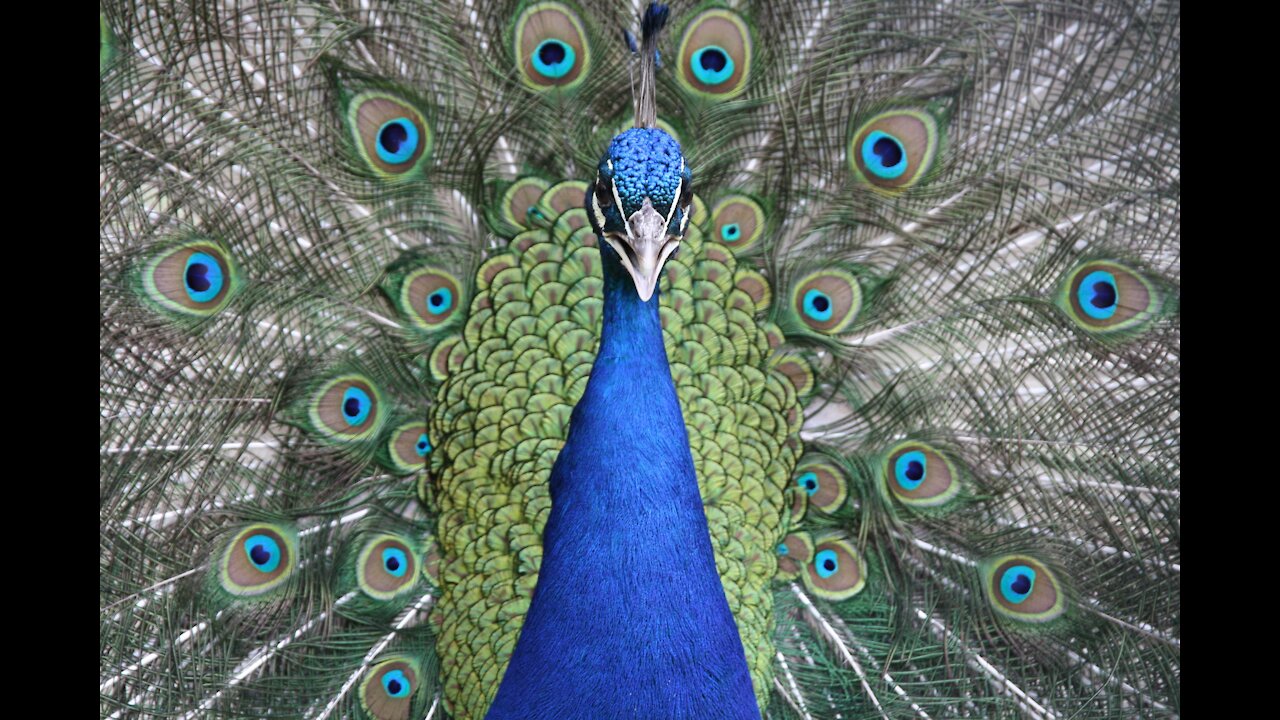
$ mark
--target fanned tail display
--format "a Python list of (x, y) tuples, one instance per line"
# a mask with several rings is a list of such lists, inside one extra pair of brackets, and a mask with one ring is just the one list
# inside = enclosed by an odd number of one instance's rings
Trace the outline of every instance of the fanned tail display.
[(502, 717), (1047, 718), (1176, 717), (1180, 712), (1180, 119), (1180, 18), (1177, 3), (688, 2), (645, 8), (602, 1), (108, 4), (101, 9), (100, 704), (101, 717), (498, 718)]

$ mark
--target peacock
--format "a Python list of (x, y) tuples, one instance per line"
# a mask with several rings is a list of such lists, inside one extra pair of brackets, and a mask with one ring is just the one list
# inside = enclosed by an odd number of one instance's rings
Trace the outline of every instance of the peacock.
[(954, 1), (695, 0), (667, 5), (578, 0), (195, 2), (104, 2), (100, 11), (100, 708), (101, 718), (641, 719), (1022, 718), (1176, 717), (1180, 711), (1179, 495), (1180, 23), (1178, 4), (1152, 0), (1069, 3)]

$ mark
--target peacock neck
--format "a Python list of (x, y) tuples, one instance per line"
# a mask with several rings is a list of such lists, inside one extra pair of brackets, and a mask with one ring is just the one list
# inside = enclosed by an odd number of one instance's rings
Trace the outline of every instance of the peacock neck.
[(534, 598), (489, 718), (569, 717), (760, 718), (741, 642), (717, 570), (682, 413), (665, 352), (657, 295), (641, 302), (624, 270), (606, 249), (603, 330), (599, 351), (583, 396), (573, 411), (567, 440), (551, 472), (552, 507), (544, 531), (542, 560)]

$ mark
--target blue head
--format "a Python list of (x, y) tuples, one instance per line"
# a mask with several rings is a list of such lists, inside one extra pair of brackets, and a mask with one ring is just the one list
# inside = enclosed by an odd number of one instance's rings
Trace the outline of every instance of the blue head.
[(641, 300), (646, 302), (654, 293), (663, 265), (677, 250), (688, 226), (692, 197), (692, 174), (685, 162), (679, 143), (663, 130), (655, 128), (632, 128), (616, 136), (599, 164), (596, 182), (586, 199), (586, 206), (594, 231), (605, 241), (601, 247), (606, 260), (619, 262), (630, 275)]

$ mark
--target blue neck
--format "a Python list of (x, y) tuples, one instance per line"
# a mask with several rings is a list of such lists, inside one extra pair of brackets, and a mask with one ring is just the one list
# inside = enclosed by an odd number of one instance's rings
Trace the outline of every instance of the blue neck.
[(553, 468), (550, 480), (552, 509), (544, 531), (543, 557), (534, 598), (489, 718), (737, 718), (756, 720), (760, 717), (737, 628), (727, 603), (714, 559), (683, 418), (664, 347), (656, 294), (643, 303), (611, 250), (603, 248), (605, 294), (602, 343), (585, 392), (572, 415), (567, 441)]

